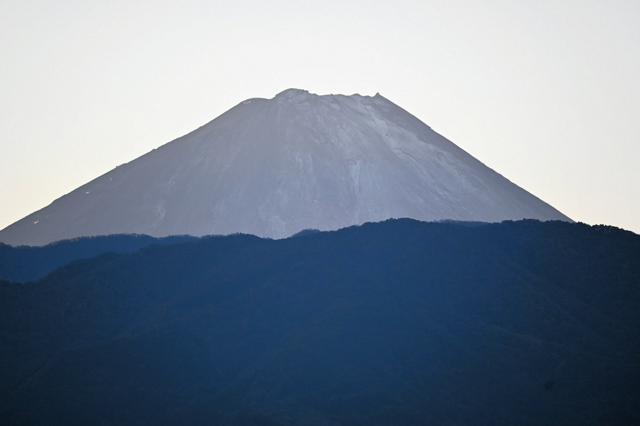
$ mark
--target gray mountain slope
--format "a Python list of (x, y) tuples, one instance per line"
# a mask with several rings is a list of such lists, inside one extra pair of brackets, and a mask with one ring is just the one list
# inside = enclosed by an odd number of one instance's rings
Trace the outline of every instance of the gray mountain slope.
[(153, 236), (246, 233), (275, 238), (285, 237), (305, 229), (329, 230), (366, 222), (405, 217), (428, 221), (448, 219), (454, 220), (495, 222), (509, 219), (570, 220), (560, 212), (490, 169), (407, 112), (382, 96), (315, 95), (302, 90), (289, 89), (270, 99), (248, 99), (207, 124), (95, 179), (36, 212), (0, 231), (0, 241), (10, 244), (42, 245), (57, 240), (82, 236), (124, 233), (148, 234)]

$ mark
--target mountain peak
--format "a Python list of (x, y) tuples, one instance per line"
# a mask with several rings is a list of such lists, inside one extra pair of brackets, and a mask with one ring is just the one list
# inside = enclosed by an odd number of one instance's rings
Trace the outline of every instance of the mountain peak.
[(318, 96), (307, 91), (308, 90), (294, 88), (290, 88), (286, 89), (275, 95), (274, 99), (285, 99), (297, 97)]
[(306, 229), (330, 230), (363, 223), (406, 217), (425, 221), (450, 220), (495, 222), (510, 219), (569, 220), (566, 216), (490, 169), (407, 112), (378, 94), (374, 96), (317, 95), (301, 89), (286, 89), (269, 101), (247, 100), (199, 129), (159, 148), (88, 183), (0, 232), (0, 241), (15, 244), (39, 245), (62, 239), (84, 236), (124, 233), (148, 234), (153, 236), (245, 233), (274, 238), (285, 237)]
[(290, 88), (282, 91), (274, 96), (274, 100), (284, 99), (317, 98), (334, 98), (338, 97), (347, 98), (378, 99), (386, 99), (378, 91), (374, 96), (362, 95), (358, 93), (354, 93), (350, 95), (340, 94), (327, 94), (321, 95), (311, 92), (307, 90), (295, 88)]

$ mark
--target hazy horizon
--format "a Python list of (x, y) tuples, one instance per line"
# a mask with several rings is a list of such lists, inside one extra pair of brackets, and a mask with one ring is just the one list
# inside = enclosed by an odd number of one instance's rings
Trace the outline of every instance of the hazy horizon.
[(202, 125), (249, 97), (269, 98), (291, 86), (321, 94), (335, 93), (373, 95), (378, 91), (496, 171), (577, 221), (611, 224), (640, 233), (640, 176), (638, 139), (640, 103), (639, 3), (622, 0), (605, 4), (593, 1), (541, 2), (520, 5), (505, 1), (485, 2), (401, 1), (391, 5), (362, 2), (313, 4), (244, 2), (231, 4), (189, 1), (178, 6), (168, 2), (68, 2), (61, 4), (10, 1), (0, 4), (0, 39), (5, 65), (0, 71), (1, 154), (0, 159), (0, 230), (92, 179)]

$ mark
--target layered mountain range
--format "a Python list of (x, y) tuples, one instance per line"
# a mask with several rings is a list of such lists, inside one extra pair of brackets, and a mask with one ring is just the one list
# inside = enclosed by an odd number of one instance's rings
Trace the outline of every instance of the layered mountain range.
[[(81, 257), (71, 246), (120, 251), (66, 263), (34, 283), (0, 283), (0, 416), (6, 425), (143, 425), (477, 425), (482, 426), (593, 425), (626, 426), (640, 423), (640, 261), (640, 236), (614, 228), (571, 223), (526, 221), (493, 224), (427, 223), (404, 219), (276, 240), (240, 235), (152, 243), (115, 236), (99, 240), (82, 240), (47, 247), (50, 259)], [(27, 256), (35, 266), (47, 267), (22, 248), (7, 248), (15, 259)]]
[(617, 228), (577, 223), (491, 169), (383, 96), (317, 95), (291, 88), (270, 99), (248, 99), (200, 128), (90, 182), (0, 232), (0, 423), (11, 425), (141, 425), (459, 425), (502, 426), (521, 425), (640, 425), (640, 236)]

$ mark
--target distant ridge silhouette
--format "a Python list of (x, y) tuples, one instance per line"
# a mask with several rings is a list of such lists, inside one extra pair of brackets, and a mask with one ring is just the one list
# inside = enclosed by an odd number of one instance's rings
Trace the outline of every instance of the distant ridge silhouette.
[(164, 245), (154, 244), (131, 253), (105, 254), (69, 264), (30, 284), (0, 283), (0, 348), (0, 379), (0, 413), (3, 424), (63, 424), (370, 425), (633, 425), (640, 419), (640, 261), (640, 236), (617, 228), (560, 222), (517, 221), (498, 224), (424, 223), (406, 219), (364, 225), (331, 232), (305, 233), (304, 237), (273, 240), (247, 235), (205, 238)]

